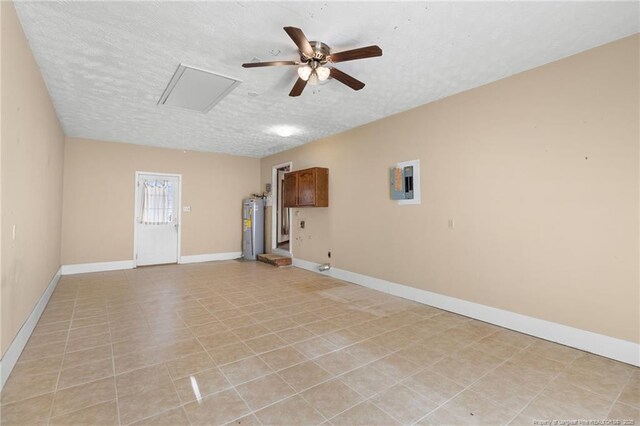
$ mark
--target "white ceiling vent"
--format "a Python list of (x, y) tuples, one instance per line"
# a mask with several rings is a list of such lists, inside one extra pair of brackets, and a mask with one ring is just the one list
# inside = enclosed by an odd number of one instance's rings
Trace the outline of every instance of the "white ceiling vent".
[(205, 113), (210, 110), (236, 87), (241, 83), (241, 81), (214, 73), (186, 66), (180, 64), (157, 104), (173, 106)]

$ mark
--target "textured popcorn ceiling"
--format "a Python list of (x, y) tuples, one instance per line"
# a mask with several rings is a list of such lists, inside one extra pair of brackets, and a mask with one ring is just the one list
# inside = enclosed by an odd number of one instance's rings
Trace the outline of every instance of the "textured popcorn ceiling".
[[(47, 84), (66, 135), (155, 146), (227, 153), (260, 157), (331, 135), (567, 56), (638, 32), (638, 3), (570, 2), (476, 2), (472, 3), (428, 2), (385, 3), (381, 2), (338, 3), (334, 2), (94, 2), (17, 2), (17, 11)], [(299, 99), (287, 96), (296, 78), (295, 67), (243, 69), (241, 63), (253, 60), (296, 59), (296, 47), (281, 28), (287, 25), (302, 27), (310, 40), (321, 40), (337, 51), (373, 44), (382, 46), (383, 57), (339, 64), (339, 68), (368, 84), (358, 93), (335, 81), (307, 89)], [(158, 100), (180, 62), (242, 80), (242, 84), (206, 114), (157, 105)], [(285, 139), (270, 132), (271, 126), (295, 126), (300, 132)]]

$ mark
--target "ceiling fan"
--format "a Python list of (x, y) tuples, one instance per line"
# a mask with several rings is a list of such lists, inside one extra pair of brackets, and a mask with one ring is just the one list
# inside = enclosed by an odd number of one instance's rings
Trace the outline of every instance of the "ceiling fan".
[(380, 46), (374, 45), (341, 52), (332, 53), (328, 45), (321, 42), (308, 40), (301, 29), (294, 27), (284, 27), (284, 29), (298, 47), (300, 54), (300, 61), (279, 61), (243, 63), (243, 68), (251, 68), (255, 67), (301, 65), (298, 69), (298, 78), (289, 95), (293, 97), (300, 96), (310, 78), (316, 78), (320, 81), (324, 81), (331, 77), (355, 90), (361, 90), (366, 84), (335, 68), (326, 66), (330, 64), (379, 56), (383, 55)]

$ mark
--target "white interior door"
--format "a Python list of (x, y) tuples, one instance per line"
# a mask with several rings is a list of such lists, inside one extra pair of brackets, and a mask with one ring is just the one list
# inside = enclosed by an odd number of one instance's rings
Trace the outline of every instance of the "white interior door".
[(178, 263), (179, 247), (179, 221), (180, 177), (175, 175), (151, 174), (140, 173), (137, 177), (136, 188), (136, 213), (135, 217), (136, 239), (136, 250), (135, 257), (137, 266), (174, 263)]

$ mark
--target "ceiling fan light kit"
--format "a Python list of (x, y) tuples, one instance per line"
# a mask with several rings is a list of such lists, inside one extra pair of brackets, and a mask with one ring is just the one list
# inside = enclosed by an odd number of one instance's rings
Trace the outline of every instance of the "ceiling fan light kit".
[(383, 54), (379, 46), (374, 45), (336, 53), (332, 53), (328, 45), (317, 41), (309, 41), (300, 28), (290, 27), (284, 27), (284, 29), (298, 47), (300, 55), (300, 61), (277, 61), (244, 63), (242, 67), (249, 68), (271, 66), (281, 66), (300, 65), (297, 70), (298, 78), (288, 96), (296, 97), (300, 95), (306, 86), (307, 82), (313, 84), (318, 81), (323, 82), (330, 78), (336, 79), (354, 90), (361, 90), (365, 84), (351, 76), (329, 65), (335, 63), (380, 56)]

